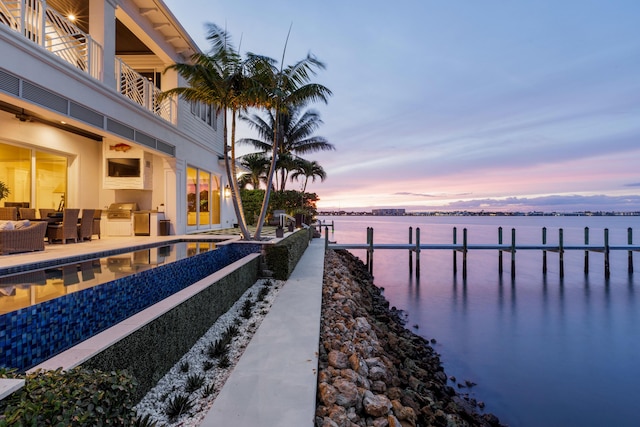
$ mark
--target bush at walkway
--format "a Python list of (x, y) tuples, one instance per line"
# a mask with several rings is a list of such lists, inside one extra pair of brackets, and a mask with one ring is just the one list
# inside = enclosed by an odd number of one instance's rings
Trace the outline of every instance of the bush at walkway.
[(70, 370), (40, 371), (25, 375), (17, 375), (14, 371), (0, 370), (0, 378), (25, 378), (25, 386), (0, 402), (0, 426), (39, 426), (60, 425), (69, 426), (92, 425), (134, 425), (136, 413), (132, 410), (134, 403), (132, 397), (137, 384), (136, 380), (125, 372), (104, 372), (79, 368)]

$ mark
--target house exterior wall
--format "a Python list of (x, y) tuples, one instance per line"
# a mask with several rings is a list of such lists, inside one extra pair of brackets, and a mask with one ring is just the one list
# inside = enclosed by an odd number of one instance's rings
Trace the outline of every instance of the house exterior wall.
[[(196, 167), (219, 178), (221, 190), (227, 183), (224, 167), (218, 161), (223, 155), (222, 116), (218, 116), (216, 125), (210, 125), (192, 114), (190, 104), (177, 99), (174, 115), (167, 121), (123, 95), (118, 89), (121, 79), (114, 75), (116, 35), (115, 18), (126, 25), (154, 53), (146, 58), (135, 56), (120, 58), (134, 69), (161, 71), (175, 61), (184, 61), (184, 57), (168, 39), (149, 18), (149, 9), (155, 19), (166, 19), (160, 27), (177, 32), (193, 53), (197, 47), (161, 1), (152, 0), (152, 8), (142, 8), (141, 0), (90, 0), (90, 35), (102, 45), (103, 74), (97, 79), (28, 39), (24, 34), (0, 23), (0, 57), (12, 60), (0, 62), (0, 101), (6, 108), (0, 110), (0, 143), (29, 147), (66, 156), (68, 160), (67, 207), (90, 208), (104, 208), (113, 202), (136, 201), (141, 209), (154, 209), (164, 204), (165, 215), (172, 221), (172, 233), (181, 234), (198, 229), (225, 228), (236, 222), (230, 199), (220, 196), (220, 223), (188, 227), (186, 221), (186, 167)], [(151, 189), (115, 189), (105, 186), (105, 160), (110, 148), (124, 144), (147, 153), (153, 168)], [(184, 81), (173, 71), (162, 74), (162, 90), (184, 85)], [(27, 111), (39, 119), (32, 122), (23, 122), (16, 119), (14, 109)], [(100, 141), (58, 128), (63, 120), (67, 125), (97, 137)], [(12, 90), (15, 80), (19, 86), (17, 91)], [(35, 95), (28, 91), (34, 87)]]

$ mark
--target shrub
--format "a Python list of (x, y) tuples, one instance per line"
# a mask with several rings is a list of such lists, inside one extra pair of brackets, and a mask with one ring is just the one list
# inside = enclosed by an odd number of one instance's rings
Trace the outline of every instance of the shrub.
[(252, 314), (252, 310), (254, 303), (249, 299), (247, 299), (242, 306), (240, 316), (246, 319), (250, 318)]
[(179, 394), (171, 398), (165, 410), (165, 414), (167, 415), (170, 420), (174, 420), (183, 414), (189, 411), (194, 405), (187, 395)]
[[(0, 402), (0, 413), (4, 413), (4, 418), (0, 418), (0, 426), (15, 426), (32, 425), (36, 426), (57, 425), (71, 426), (84, 425), (128, 425), (135, 422), (136, 418), (132, 396), (138, 382), (125, 371), (104, 372), (97, 370), (90, 370), (80, 367), (65, 371), (60, 369), (53, 371), (36, 371), (25, 376), (25, 386)], [(18, 378), (13, 371), (0, 370), (0, 377)]]
[(204, 376), (197, 374), (193, 374), (188, 376), (185, 386), (185, 391), (190, 394), (194, 392), (200, 388), (204, 384), (205, 380)]
[(203, 397), (207, 397), (211, 395), (216, 391), (215, 389), (215, 385), (212, 383), (207, 385), (202, 389), (202, 393), (201, 391)]
[(223, 355), (228, 351), (227, 344), (229, 344), (222, 339), (221, 339), (214, 342), (210, 342), (206, 350), (207, 356), (213, 359), (217, 358)]
[(224, 369), (225, 369), (231, 366), (231, 362), (227, 354), (225, 354), (218, 359), (218, 367)]

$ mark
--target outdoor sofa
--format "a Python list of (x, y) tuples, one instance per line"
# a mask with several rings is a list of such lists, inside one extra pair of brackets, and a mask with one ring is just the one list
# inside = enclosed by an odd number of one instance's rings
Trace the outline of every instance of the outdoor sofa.
[(39, 251), (44, 249), (44, 240), (47, 230), (47, 221), (26, 221), (0, 221), (0, 255), (22, 252)]

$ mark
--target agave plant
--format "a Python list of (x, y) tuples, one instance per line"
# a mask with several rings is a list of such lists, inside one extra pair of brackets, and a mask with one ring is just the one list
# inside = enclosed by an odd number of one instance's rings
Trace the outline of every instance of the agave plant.
[(190, 394), (194, 392), (199, 389), (203, 385), (205, 381), (205, 377), (199, 374), (192, 374), (188, 376), (185, 386), (185, 391)]
[(165, 410), (165, 413), (170, 420), (175, 420), (181, 415), (187, 412), (193, 408), (194, 404), (189, 398), (189, 396), (181, 394), (179, 394), (171, 398)]

